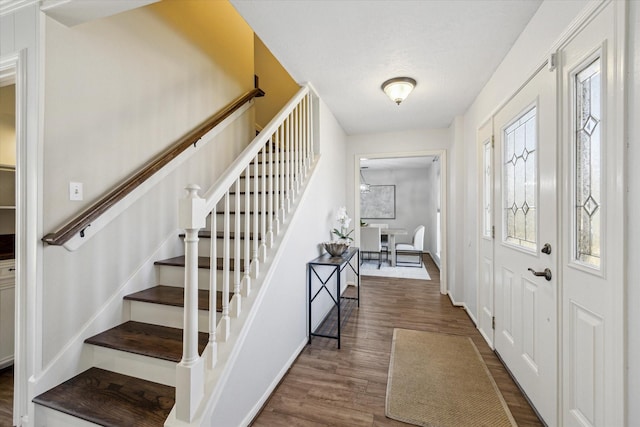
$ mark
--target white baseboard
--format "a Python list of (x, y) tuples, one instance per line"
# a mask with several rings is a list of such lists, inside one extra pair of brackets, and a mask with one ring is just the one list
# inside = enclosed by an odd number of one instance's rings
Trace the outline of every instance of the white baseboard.
[(446, 294), (448, 295), (451, 302), (454, 306), (463, 308), (474, 324), (477, 328), (478, 323), (477, 320), (466, 304), (467, 303), (462, 303), (456, 302), (453, 296), (450, 291)]

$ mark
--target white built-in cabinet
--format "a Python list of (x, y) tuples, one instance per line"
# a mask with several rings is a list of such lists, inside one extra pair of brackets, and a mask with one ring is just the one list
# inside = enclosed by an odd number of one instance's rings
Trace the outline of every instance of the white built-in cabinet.
[(14, 259), (0, 261), (0, 369), (13, 364), (14, 352), (14, 332), (15, 300), (15, 261)]

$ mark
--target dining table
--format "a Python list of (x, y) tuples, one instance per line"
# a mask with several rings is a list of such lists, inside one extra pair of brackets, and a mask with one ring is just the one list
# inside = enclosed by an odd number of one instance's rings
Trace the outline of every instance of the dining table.
[(390, 251), (390, 264), (393, 268), (396, 266), (396, 236), (401, 235), (407, 235), (408, 231), (403, 228), (381, 228), (380, 231), (382, 236), (388, 236), (388, 243)]

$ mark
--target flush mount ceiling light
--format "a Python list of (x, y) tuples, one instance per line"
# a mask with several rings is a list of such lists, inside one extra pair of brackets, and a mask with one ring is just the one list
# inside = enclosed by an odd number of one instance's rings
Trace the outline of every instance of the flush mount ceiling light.
[(416, 85), (416, 80), (408, 77), (398, 77), (387, 80), (383, 83), (381, 87), (388, 97), (398, 105), (405, 100), (408, 95), (409, 95)]

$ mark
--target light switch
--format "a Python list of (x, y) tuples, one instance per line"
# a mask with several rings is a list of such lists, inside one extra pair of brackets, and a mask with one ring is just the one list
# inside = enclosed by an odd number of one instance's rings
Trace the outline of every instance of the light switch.
[(83, 185), (82, 183), (74, 182), (70, 182), (69, 185), (69, 200), (74, 201), (82, 201), (83, 199)]

